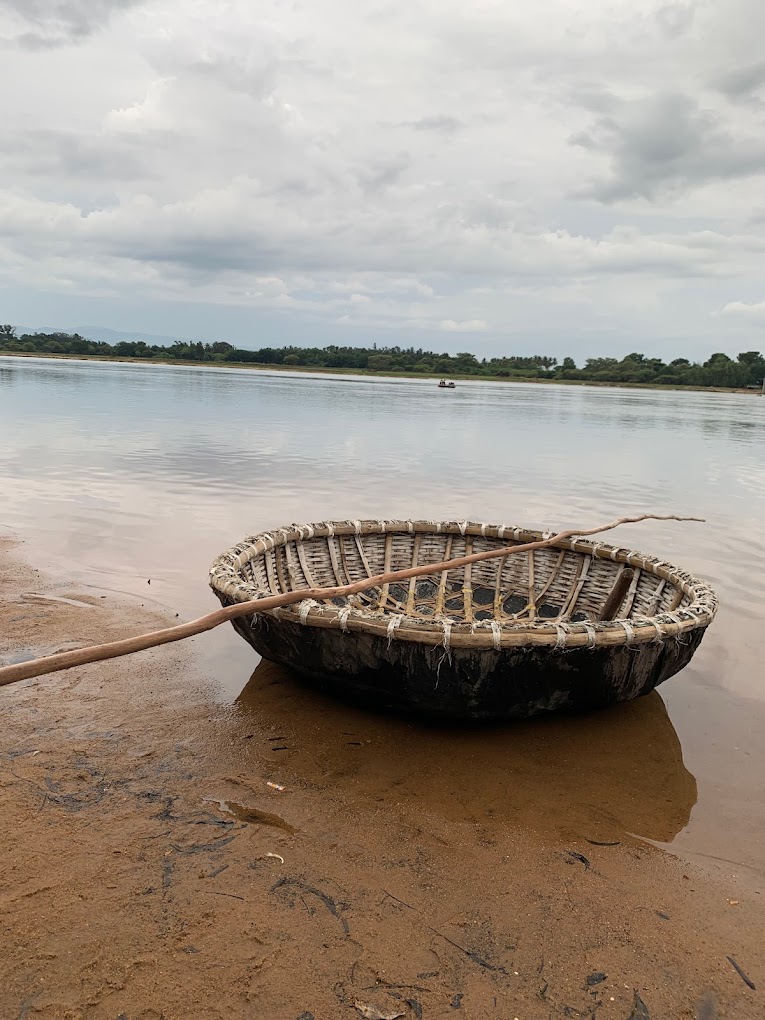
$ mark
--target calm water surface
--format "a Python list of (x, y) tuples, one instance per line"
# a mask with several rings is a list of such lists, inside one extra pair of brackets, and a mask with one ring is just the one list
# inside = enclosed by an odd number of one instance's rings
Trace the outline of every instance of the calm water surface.
[[(509, 767), (521, 782), (531, 760), (537, 774), (549, 758), (549, 781), (561, 790), (560, 755), (564, 745), (569, 776), (600, 776), (601, 811), (619, 817), (621, 826), (685, 852), (736, 861), (756, 878), (765, 871), (765, 749), (762, 739), (765, 708), (765, 401), (755, 396), (464, 382), (454, 391), (440, 392), (432, 382), (227, 370), (0, 358), (0, 524), (26, 541), (30, 559), (102, 592), (126, 592), (189, 617), (216, 607), (205, 577), (213, 556), (248, 533), (293, 522), (372, 517), (468, 519), (549, 528), (592, 525), (620, 515), (652, 511), (704, 516), (707, 524), (644, 523), (619, 530), (619, 542), (676, 562), (715, 584), (723, 606), (691, 666), (638, 709), (482, 737), (463, 736), (470, 783), (496, 784)], [(242, 697), (255, 662), (254, 653), (228, 629), (194, 641), (194, 651), (218, 696), (258, 713), (258, 671)], [(288, 690), (293, 724), (317, 735), (297, 714), (304, 703), (330, 727), (343, 708)], [(430, 758), (407, 761), (407, 772), (426, 770), (455, 738), (422, 732)], [(445, 774), (459, 783), (453, 762)], [(558, 797), (546, 809), (565, 810)]]

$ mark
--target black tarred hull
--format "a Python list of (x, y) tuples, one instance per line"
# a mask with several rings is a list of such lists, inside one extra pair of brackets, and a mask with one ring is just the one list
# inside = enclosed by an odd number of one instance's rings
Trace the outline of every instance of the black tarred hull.
[(672, 639), (630, 647), (625, 645), (561, 650), (536, 646), (499, 650), (452, 649), (447, 655), (444, 648), (393, 640), (367, 633), (347, 633), (334, 629), (321, 629), (261, 616), (232, 621), (235, 628), (263, 657), (295, 670), (324, 690), (372, 708), (453, 720), (494, 720), (527, 718), (546, 713), (588, 711), (643, 696), (687, 665), (703, 637), (703, 628), (684, 636), (682, 643)]

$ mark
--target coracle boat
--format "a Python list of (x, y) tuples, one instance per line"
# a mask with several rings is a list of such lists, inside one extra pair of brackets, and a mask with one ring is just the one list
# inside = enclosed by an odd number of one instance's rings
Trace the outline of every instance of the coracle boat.
[[(518, 719), (553, 711), (572, 712), (594, 709), (647, 694), (688, 664), (718, 607), (710, 586), (664, 561), (634, 551), (574, 537), (534, 551), (500, 556), (455, 569), (377, 586), (352, 596), (321, 601), (313, 599), (232, 620), (234, 628), (264, 657), (294, 669), (323, 688), (373, 707), (453, 719)], [(366, 520), (291, 526), (251, 537), (221, 555), (211, 567), (210, 584), (224, 606), (294, 591), (343, 585), (375, 575), (550, 538), (548, 533), (488, 524)]]

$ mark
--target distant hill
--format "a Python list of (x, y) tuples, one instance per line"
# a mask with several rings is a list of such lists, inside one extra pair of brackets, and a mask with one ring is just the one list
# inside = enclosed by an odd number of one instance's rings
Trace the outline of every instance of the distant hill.
[(123, 341), (143, 341), (149, 345), (170, 346), (177, 341), (190, 342), (196, 342), (201, 338), (195, 338), (159, 335), (134, 331), (123, 331), (97, 326), (63, 326), (38, 325), (33, 327), (27, 326), (17, 326), (17, 334), (28, 333), (45, 333), (64, 332), (70, 334), (76, 333), (88, 339), (113, 344)]

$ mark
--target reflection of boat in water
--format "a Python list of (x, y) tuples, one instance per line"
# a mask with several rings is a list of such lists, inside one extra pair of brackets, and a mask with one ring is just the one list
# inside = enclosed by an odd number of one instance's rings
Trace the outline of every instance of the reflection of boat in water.
[(452, 389), (456, 388), (455, 383), (451, 380), (447, 382), (445, 379), (441, 379), (438, 384), (438, 388), (448, 388)]
[(382, 799), (422, 813), (439, 815), (451, 822), (527, 829), (606, 842), (633, 834), (668, 843), (687, 825), (697, 796), (695, 779), (684, 766), (680, 742), (658, 693), (602, 711), (572, 718), (560, 716), (501, 726), (433, 727), (353, 708), (302, 684), (297, 674), (263, 659), (236, 702), (247, 717), (247, 729), (278, 735), (289, 750), (280, 755), (280, 780), (325, 784), (335, 797), (347, 798), (350, 810), (357, 799), (360, 814)]

